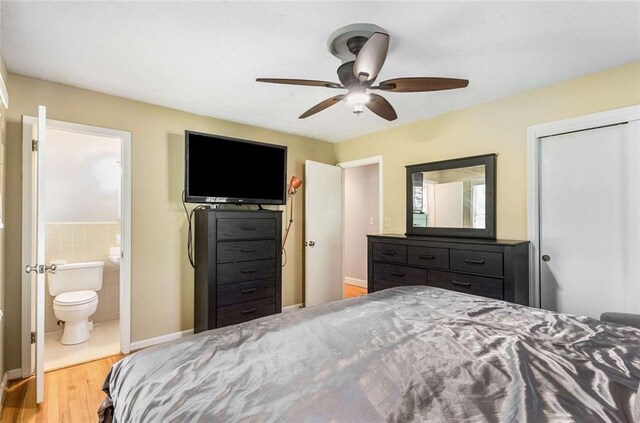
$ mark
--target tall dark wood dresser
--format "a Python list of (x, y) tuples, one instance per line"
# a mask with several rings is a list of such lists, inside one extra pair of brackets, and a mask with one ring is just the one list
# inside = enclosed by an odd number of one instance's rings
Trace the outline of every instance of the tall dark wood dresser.
[(281, 211), (261, 210), (245, 210), (239, 211), (208, 209), (195, 211), (195, 227), (194, 250), (195, 257), (194, 328), (195, 333), (215, 328), (231, 325), (281, 312), (281, 251), (282, 215)]

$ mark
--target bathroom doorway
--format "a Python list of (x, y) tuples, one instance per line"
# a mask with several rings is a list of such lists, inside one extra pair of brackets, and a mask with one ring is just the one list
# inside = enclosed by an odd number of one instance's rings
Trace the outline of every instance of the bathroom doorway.
[[(46, 175), (43, 193), (45, 206), (39, 210), (44, 216), (45, 265), (50, 269), (45, 273), (44, 300), (44, 372), (130, 351), (130, 258), (128, 253), (130, 242), (130, 133), (108, 129), (51, 120), (46, 120), (46, 151), (41, 165)], [(35, 359), (29, 338), (35, 330), (32, 324), (36, 312), (35, 289), (23, 290), (23, 378), (33, 373)], [(27, 185), (31, 181), (23, 181), (23, 251), (28, 252), (32, 246), (28, 239), (33, 232), (26, 229), (35, 206), (34, 195), (28, 195)], [(36, 118), (23, 117), (23, 165), (27, 170), (33, 147), (32, 129)]]

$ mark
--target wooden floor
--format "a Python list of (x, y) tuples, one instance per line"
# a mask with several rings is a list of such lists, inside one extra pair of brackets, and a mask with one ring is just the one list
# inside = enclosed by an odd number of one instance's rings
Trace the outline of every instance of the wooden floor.
[(343, 298), (351, 298), (356, 297), (367, 294), (367, 289), (362, 287), (350, 284), (344, 283), (343, 286)]
[(35, 382), (34, 378), (11, 382), (7, 390), (2, 411), (0, 422), (4, 423), (25, 422), (80, 423), (97, 421), (97, 410), (105, 395), (101, 390), (102, 383), (112, 364), (124, 357), (123, 354), (67, 368), (49, 372), (45, 374), (45, 401), (37, 407), (35, 403)]

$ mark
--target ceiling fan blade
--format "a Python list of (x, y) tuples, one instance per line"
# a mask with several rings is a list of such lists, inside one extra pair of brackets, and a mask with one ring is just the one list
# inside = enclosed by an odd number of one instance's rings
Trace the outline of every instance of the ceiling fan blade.
[(353, 71), (354, 75), (361, 81), (369, 81), (377, 77), (385, 61), (387, 55), (389, 44), (389, 35), (383, 33), (375, 32), (366, 42), (358, 53), (354, 64)]
[(379, 95), (375, 94), (369, 94), (370, 98), (365, 104), (370, 110), (379, 116), (389, 121), (397, 120), (397, 115), (394, 109), (390, 103), (383, 97)]
[(343, 100), (346, 95), (338, 95), (333, 97), (332, 97), (321, 102), (311, 108), (298, 117), (299, 119), (303, 119), (313, 115), (334, 105)]
[(465, 79), (444, 78), (432, 77), (416, 77), (414, 78), (401, 78), (393, 79), (381, 82), (377, 87), (371, 87), (390, 92), (417, 92), (434, 91), (454, 89), (468, 87), (469, 81)]
[(299, 79), (292, 79), (270, 78), (257, 78), (256, 81), (259, 82), (281, 84), (291, 85), (312, 86), (330, 88), (346, 88), (338, 83), (326, 81), (313, 80)]

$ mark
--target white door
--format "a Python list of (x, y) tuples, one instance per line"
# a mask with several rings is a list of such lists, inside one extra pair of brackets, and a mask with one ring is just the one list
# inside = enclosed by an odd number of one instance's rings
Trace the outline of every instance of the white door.
[(540, 143), (540, 247), (541, 308), (596, 318), (604, 311), (623, 312), (640, 312), (638, 261), (639, 227), (638, 205), (640, 184), (638, 180), (639, 154), (638, 125), (624, 124), (541, 138)]
[[(46, 110), (45, 106), (39, 106), (37, 121), (32, 122), (27, 118), (23, 118), (24, 144), (23, 155), (23, 192), (26, 196), (23, 201), (27, 206), (23, 213), (24, 222), (23, 227), (29, 235), (26, 243), (23, 247), (23, 261), (27, 275), (23, 294), (32, 300), (28, 303), (32, 309), (26, 310), (23, 316), (28, 316), (29, 324), (22, 327), (35, 334), (29, 353), (25, 354), (26, 362), (23, 367), (33, 372), (35, 366), (36, 388), (36, 402), (41, 403), (44, 399), (44, 352), (45, 272), (51, 269), (45, 262), (45, 192), (46, 175), (45, 171), (46, 139)], [(29, 336), (28, 331), (24, 336)]]
[(340, 300), (342, 296), (342, 198), (342, 168), (312, 161), (306, 161), (305, 184), (305, 307)]

